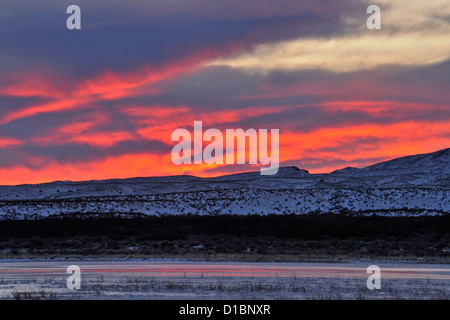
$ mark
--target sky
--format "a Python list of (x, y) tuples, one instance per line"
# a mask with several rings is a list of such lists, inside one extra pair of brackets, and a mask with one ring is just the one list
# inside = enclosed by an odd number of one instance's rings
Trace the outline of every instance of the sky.
[[(0, 184), (8, 185), (70, 180), (74, 181), (186, 174), (206, 177), (252, 170), (259, 166), (241, 165), (173, 164), (171, 160), (171, 134), (175, 129), (184, 128), (192, 132), (194, 121), (203, 121), (203, 129), (280, 129), (280, 166), (296, 166), (312, 173), (323, 173), (350, 166), (359, 168), (396, 157), (435, 151), (450, 147), (450, 7), (447, 0), (420, 1), (416, 0), (331, 0), (317, 1), (295, 0), (174, 0), (120, 1), (2, 0), (0, 4)], [(81, 30), (68, 30), (66, 8), (74, 3), (81, 8)], [(374, 4), (381, 8), (381, 30), (369, 30), (366, 25), (368, 6)]]

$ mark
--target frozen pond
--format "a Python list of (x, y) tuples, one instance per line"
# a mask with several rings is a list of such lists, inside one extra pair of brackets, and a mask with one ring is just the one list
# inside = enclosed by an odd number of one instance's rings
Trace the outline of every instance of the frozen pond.
[[(414, 299), (450, 299), (450, 265), (376, 263), (270, 263), (166, 261), (132, 260), (116, 261), (104, 260), (24, 261), (2, 260), (0, 264), (0, 298), (5, 299), (241, 299)], [(368, 277), (367, 266), (377, 264), (381, 269), (381, 289), (369, 290), (366, 283)], [(81, 271), (81, 290), (69, 290), (66, 285), (69, 275), (66, 268), (71, 265), (78, 265)]]

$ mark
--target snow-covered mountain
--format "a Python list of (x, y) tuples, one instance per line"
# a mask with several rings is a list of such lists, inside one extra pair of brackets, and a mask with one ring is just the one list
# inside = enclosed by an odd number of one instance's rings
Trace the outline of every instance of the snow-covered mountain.
[(398, 173), (416, 173), (414, 172), (423, 173), (450, 174), (450, 168), (449, 164), (450, 158), (450, 147), (436, 152), (425, 154), (413, 155), (382, 162), (365, 168), (362, 170), (371, 172), (380, 171), (387, 173), (389, 173), (395, 170)]
[(450, 149), (445, 149), (433, 153), (409, 156), (383, 162), (362, 169), (347, 168), (327, 174), (310, 174), (305, 170), (294, 167), (282, 167), (276, 176), (261, 176), (259, 171), (229, 175), (213, 178), (200, 178), (192, 176), (153, 177), (79, 182), (56, 182), (34, 185), (0, 186), (0, 219), (9, 219), (38, 218), (56, 215), (75, 215), (84, 216), (90, 214), (133, 215), (196, 214), (204, 215), (213, 214), (295, 214), (332, 212), (343, 213), (390, 215), (425, 215), (448, 214), (450, 210)]
[(348, 167), (334, 172), (330, 175), (341, 177), (340, 182), (347, 186), (356, 186), (367, 187), (371, 186), (388, 187), (410, 187), (414, 186), (421, 187), (441, 187), (448, 188), (450, 185), (450, 149), (448, 148), (431, 153), (408, 156), (386, 161), (361, 169)]

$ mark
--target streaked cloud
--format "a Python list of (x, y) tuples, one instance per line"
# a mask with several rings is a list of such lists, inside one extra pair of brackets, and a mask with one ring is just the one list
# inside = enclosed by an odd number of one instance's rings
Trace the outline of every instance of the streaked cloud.
[(243, 54), (233, 58), (220, 59), (207, 63), (207, 65), (223, 65), (255, 72), (269, 72), (275, 70), (322, 70), (334, 72), (351, 72), (363, 70), (369, 70), (391, 65), (402, 66), (416, 66), (436, 64), (447, 60), (450, 56), (449, 33), (436, 36), (432, 36), (408, 34), (402, 35), (371, 35), (326, 39), (301, 39), (278, 43), (262, 44), (255, 48), (253, 52)]
[(416, 66), (436, 64), (445, 61), (450, 58), (450, 24), (445, 17), (450, 15), (450, 9), (446, 1), (378, 1), (377, 3), (382, 9), (382, 29), (371, 31), (366, 29), (365, 20), (368, 16), (353, 12), (342, 14), (341, 21), (347, 31), (333, 36), (319, 37), (301, 37), (284, 41), (259, 44), (251, 52), (239, 53), (232, 57), (218, 59), (208, 62), (207, 65), (222, 65), (246, 70), (252, 72), (268, 72), (276, 70), (324, 70), (334, 72), (350, 72), (364, 70), (369, 70), (389, 65), (402, 66)]

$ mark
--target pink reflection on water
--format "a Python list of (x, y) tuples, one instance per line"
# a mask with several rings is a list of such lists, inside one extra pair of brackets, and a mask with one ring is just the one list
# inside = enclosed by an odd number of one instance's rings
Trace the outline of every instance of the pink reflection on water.
[[(201, 276), (208, 277), (298, 277), (321, 278), (319, 277), (340, 278), (367, 278), (366, 268), (334, 265), (329, 266), (317, 265), (299, 265), (247, 264), (243, 263), (239, 264), (210, 264), (206, 263), (200, 264), (156, 264), (149, 263), (145, 264), (110, 264), (88, 265), (79, 264), (82, 274), (102, 274), (119, 275), (130, 274), (161, 277)], [(426, 278), (433, 279), (450, 280), (450, 269), (394, 267), (384, 268), (381, 265), (381, 276), (385, 278), (410, 279), (415, 279)], [(66, 269), (63, 267), (43, 268), (27, 267), (16, 267), (0, 268), (0, 275), (27, 274), (38, 274), (45, 275), (66, 274)]]

